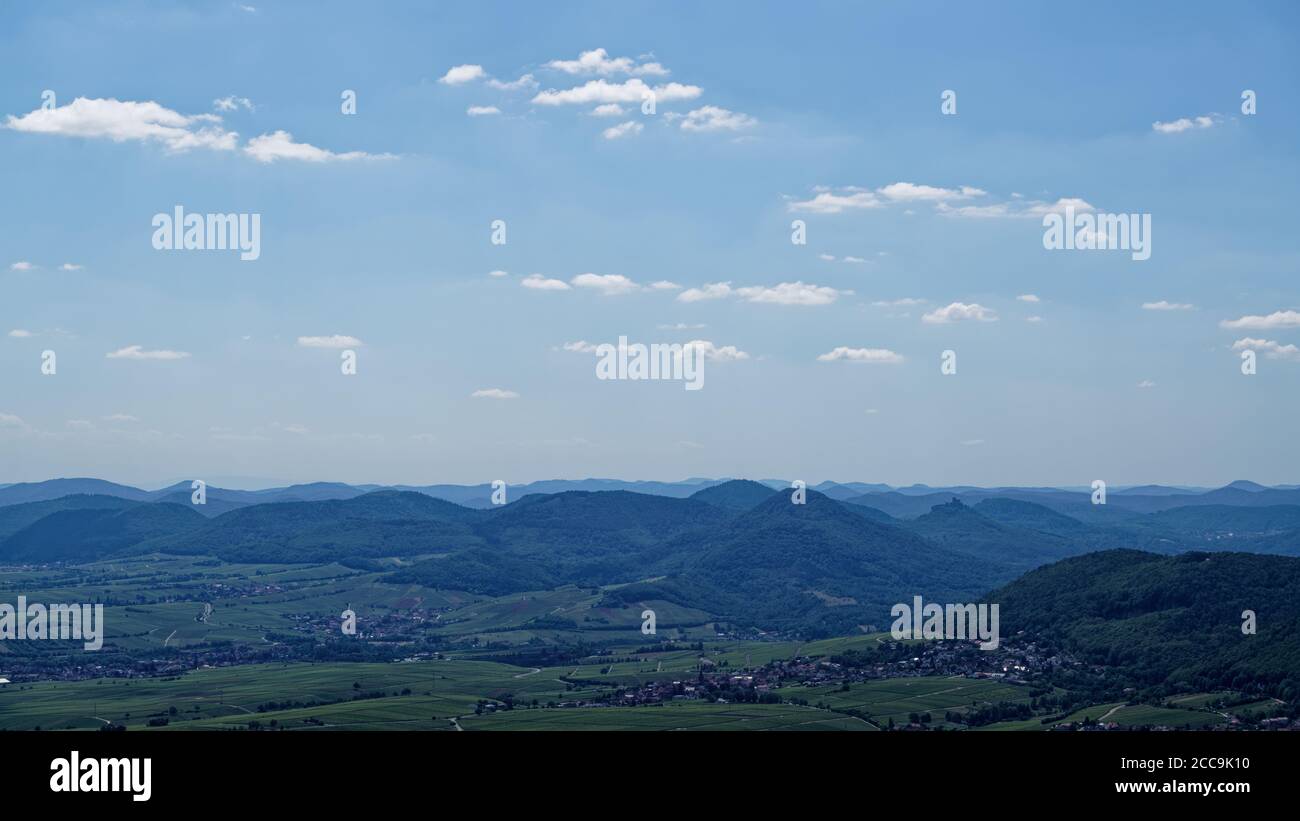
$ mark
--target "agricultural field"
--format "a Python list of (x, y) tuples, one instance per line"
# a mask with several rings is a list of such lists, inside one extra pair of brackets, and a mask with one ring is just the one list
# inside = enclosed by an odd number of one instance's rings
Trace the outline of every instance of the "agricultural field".
[(866, 715), (875, 723), (882, 726), (893, 720), (895, 724), (908, 724), (910, 714), (931, 714), (931, 727), (942, 725), (947, 712), (963, 712), (972, 708), (1002, 702), (1016, 702), (1029, 701), (1024, 688), (995, 681), (954, 677), (912, 677), (853, 683), (845, 690), (840, 686), (782, 688), (779, 693), (782, 697), (802, 699), (813, 705), (823, 704), (834, 711), (855, 710)]
[(466, 730), (689, 730), (693, 731), (824, 730), (875, 731), (876, 727), (860, 719), (832, 714), (812, 708), (789, 705), (726, 705), (698, 704), (671, 704), (657, 707), (561, 709), (557, 710), (520, 710), (466, 718), (459, 723)]

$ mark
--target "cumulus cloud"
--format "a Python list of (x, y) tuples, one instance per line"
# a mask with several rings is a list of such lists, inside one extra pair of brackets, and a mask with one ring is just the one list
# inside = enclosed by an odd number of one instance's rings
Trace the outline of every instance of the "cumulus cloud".
[(698, 132), (737, 131), (757, 126), (757, 118), (717, 106), (707, 105), (682, 115), (670, 112), (664, 116), (668, 122), (680, 121), (680, 128), (685, 131)]
[(730, 345), (724, 346), (716, 346), (713, 342), (705, 340), (693, 340), (684, 344), (684, 348), (689, 347), (699, 349), (707, 360), (721, 363), (726, 362), (741, 361), (750, 359), (750, 355), (734, 346)]
[(617, 274), (606, 274), (582, 273), (571, 278), (570, 283), (575, 287), (596, 290), (607, 296), (625, 294), (638, 290), (640, 286), (625, 276)]
[(975, 303), (968, 304), (958, 302), (954, 302), (949, 305), (924, 314), (922, 318), (923, 322), (933, 324), (946, 324), (961, 321), (972, 320), (982, 322), (990, 322), (998, 319), (995, 312), (985, 307)]
[(59, 270), (67, 272), (72, 272), (81, 270), (85, 267), (83, 265), (71, 263), (64, 263), (59, 266)]
[(730, 282), (709, 283), (697, 288), (689, 288), (676, 296), (676, 300), (687, 303), (724, 298), (731, 295)]
[(1031, 294), (1021, 294), (1016, 297), (1017, 300), (1028, 303), (1039, 303), (1040, 299), (1037, 295)]
[(737, 288), (736, 293), (749, 302), (788, 305), (818, 306), (832, 303), (842, 294), (852, 292), (842, 291), (826, 286), (820, 286), (797, 282), (784, 282), (772, 287), (760, 286)]
[(33, 335), (30, 331), (23, 329), (14, 329), (9, 331), (8, 336), (12, 338), (29, 338)]
[(361, 347), (365, 343), (353, 336), (336, 334), (328, 336), (299, 336), (296, 341), (299, 347), (338, 349)]
[(499, 278), (508, 276), (508, 272), (501, 270), (494, 270), (490, 271), (488, 275), (492, 277)]
[(495, 106), (484, 106), (476, 105), (467, 107), (467, 115), (471, 117), (475, 117), (497, 115), (501, 113), (500, 109)]
[(113, 359), (123, 359), (144, 361), (148, 360), (171, 361), (190, 357), (190, 353), (163, 349), (159, 350), (146, 350), (140, 345), (131, 345), (106, 354), (106, 358)]
[(1143, 389), (1155, 387), (1157, 385), (1153, 380), (1145, 379), (1137, 383), (1137, 387)]
[(986, 191), (968, 186), (963, 186), (953, 189), (903, 182), (897, 182), (878, 188), (877, 193), (889, 200), (901, 202), (915, 202), (922, 201), (943, 202), (966, 199), (985, 195)]
[(620, 83), (612, 83), (603, 79), (590, 80), (585, 84), (564, 90), (548, 89), (540, 92), (531, 99), (534, 104), (552, 106), (573, 105), (638, 104), (651, 93), (658, 104), (670, 103), (698, 98), (704, 89), (693, 85), (686, 85), (674, 82), (651, 87), (639, 78), (633, 78)]
[(497, 79), (491, 78), (487, 80), (487, 85), (492, 88), (499, 90), (510, 91), (536, 88), (538, 84), (532, 74), (525, 74), (513, 81), (502, 81)]
[(305, 143), (296, 142), (288, 131), (278, 130), (273, 133), (261, 135), (250, 140), (242, 151), (262, 163), (270, 163), (280, 160), (293, 160), (311, 162), (318, 162), (393, 159), (395, 155), (387, 154), (372, 154), (361, 151), (337, 153)]
[(840, 193), (829, 191), (819, 191), (811, 199), (791, 202), (787, 205), (788, 211), (821, 214), (835, 214), (850, 210), (882, 208), (884, 204), (872, 191), (860, 189), (842, 189)]
[(233, 95), (213, 100), (213, 105), (215, 109), (226, 112), (235, 111), (241, 108), (250, 111), (256, 109), (251, 100), (245, 97), (237, 97)]
[(1227, 329), (1238, 329), (1265, 330), (1283, 328), (1300, 327), (1300, 312), (1292, 310), (1280, 311), (1267, 315), (1247, 315), (1234, 320), (1224, 320), (1220, 322), (1220, 326)]
[(547, 278), (539, 274), (531, 274), (523, 279), (520, 283), (523, 287), (536, 290), (553, 291), (561, 291), (570, 290), (570, 285), (561, 280), (557, 279)]
[(1156, 311), (1178, 311), (1191, 310), (1195, 307), (1187, 303), (1176, 303), (1163, 300), (1143, 303), (1141, 307), (1145, 310)]
[(840, 296), (853, 292), (797, 281), (780, 283), (774, 286), (749, 286), (733, 288), (730, 282), (709, 283), (697, 288), (690, 288), (678, 294), (677, 300), (689, 303), (730, 297), (735, 296), (753, 303), (809, 306), (818, 306), (832, 303)]
[(620, 74), (655, 76), (666, 76), (669, 72), (657, 62), (647, 62), (638, 64), (630, 57), (610, 58), (605, 48), (597, 48), (592, 50), (582, 52), (576, 60), (552, 60), (545, 64), (546, 68), (572, 75), (591, 75), (608, 76)]
[(78, 97), (64, 106), (47, 109), (41, 108), (19, 117), (8, 116), (4, 127), (22, 132), (118, 141), (149, 141), (161, 143), (170, 151), (180, 152), (195, 148), (219, 150), (232, 150), (237, 146), (238, 134), (220, 127), (221, 117), (212, 114), (184, 115), (151, 101), (143, 102)]
[(10, 271), (28, 271), (33, 270), (35, 266), (31, 263), (27, 261), (18, 261), (10, 264)]
[(1174, 134), (1192, 130), (1209, 128), (1217, 124), (1221, 120), (1218, 114), (1209, 114), (1188, 118), (1182, 118), (1168, 122), (1155, 121), (1152, 125), (1154, 131), (1161, 134)]
[(640, 134), (643, 130), (644, 126), (640, 122), (629, 120), (603, 130), (602, 135), (607, 140), (618, 139), (627, 136)]
[(1250, 349), (1263, 352), (1267, 358), (1300, 361), (1300, 348), (1293, 344), (1284, 345), (1278, 342), (1264, 339), (1244, 338), (1235, 341), (1232, 346), (1232, 350), (1239, 351)]
[(511, 400), (519, 398), (520, 394), (514, 391), (497, 388), (490, 388), (475, 390), (471, 395), (472, 398), (483, 398), (503, 400)]
[(623, 115), (626, 111), (624, 107), (616, 103), (608, 103), (597, 106), (591, 110), (590, 115), (596, 117), (614, 117)]
[(862, 348), (853, 348), (845, 346), (839, 346), (828, 352), (818, 356), (816, 360), (825, 362), (838, 361), (845, 361), (859, 363), (886, 364), (897, 364), (903, 362), (903, 357), (894, 351), (886, 349)]
[(487, 75), (481, 65), (465, 64), (452, 67), (440, 78), (438, 82), (448, 85), (459, 85), (483, 78)]

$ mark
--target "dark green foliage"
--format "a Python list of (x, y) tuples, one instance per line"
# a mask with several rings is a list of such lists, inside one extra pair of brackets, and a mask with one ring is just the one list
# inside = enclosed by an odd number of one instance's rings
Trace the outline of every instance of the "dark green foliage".
[(187, 507), (169, 504), (140, 504), (122, 510), (110, 508), (93, 508), (57, 511), (18, 531), (0, 544), (0, 559), (12, 562), (86, 561), (126, 550), (159, 532), (184, 532), (202, 523), (203, 517)]
[[(1191, 691), (1238, 689), (1260, 682), (1288, 701), (1300, 694), (1300, 558), (1251, 554), (1190, 552), (1170, 557), (1128, 549), (1090, 553), (1035, 570), (987, 597), (999, 604), (1003, 636), (1022, 629), (1081, 655), (1086, 661), (1117, 667), (1133, 687), (1187, 687)], [(1258, 635), (1242, 635), (1242, 612), (1256, 611)]]

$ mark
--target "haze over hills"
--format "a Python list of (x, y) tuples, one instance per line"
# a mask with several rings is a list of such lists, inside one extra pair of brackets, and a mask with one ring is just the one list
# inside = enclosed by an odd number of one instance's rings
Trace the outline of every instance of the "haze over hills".
[[(918, 594), (968, 601), (1034, 568), (1093, 551), (1123, 548), (1170, 554), (1191, 550), (1229, 550), (1300, 555), (1300, 503), (1300, 492), (1245, 484), (1192, 494), (1177, 488), (1160, 497), (1152, 486), (1093, 505), (1087, 493), (1047, 488), (968, 489), (917, 494), (892, 490), (860, 492), (865, 485), (822, 483), (830, 493), (807, 489), (805, 504), (796, 504), (789, 487), (773, 488), (774, 481), (692, 479), (675, 485), (597, 480), (535, 483), (546, 489), (592, 484), (603, 489), (524, 493), (534, 485), (509, 489), (509, 504), (491, 506), (491, 487), (430, 486), (410, 491), (319, 482), (250, 492), (207, 487), (207, 505), (191, 505), (188, 484), (147, 491), (92, 479), (69, 479), (0, 488), (0, 563), (75, 563), (142, 553), (209, 555), (229, 562), (336, 563), (373, 568), (380, 558), (409, 561), (387, 579), (490, 596), (572, 585), (590, 588), (624, 585), (605, 594), (615, 604), (654, 598), (759, 628), (829, 633), (884, 622), (889, 605)], [(438, 497), (432, 490), (475, 500), (475, 507)]]

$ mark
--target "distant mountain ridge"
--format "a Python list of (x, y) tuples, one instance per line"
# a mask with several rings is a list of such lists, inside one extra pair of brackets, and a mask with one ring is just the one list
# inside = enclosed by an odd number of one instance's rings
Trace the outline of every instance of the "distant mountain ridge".
[[(1204, 550), (1300, 555), (1300, 504), (1265, 504), (1295, 491), (1238, 487), (1161, 497), (1180, 504), (1148, 512), (1089, 502), (1087, 493), (1049, 490), (1017, 490), (908, 495), (894, 491), (857, 494), (858, 488), (836, 483), (829, 491), (856, 494), (840, 501), (810, 487), (800, 496), (772, 482), (696, 480), (669, 495), (612, 490), (511, 494), (509, 504), (473, 508), (421, 492), (320, 483), (261, 491), (208, 490), (208, 504), (192, 505), (186, 484), (148, 492), (96, 480), (64, 480), (44, 487), (17, 485), (19, 502), (0, 506), (0, 564), (81, 563), (113, 556), (156, 552), (213, 556), (236, 563), (339, 563), (372, 568), (380, 558), (405, 558), (409, 565), (388, 575), (389, 580), (494, 596), (567, 586), (602, 587), (611, 606), (660, 599), (757, 628), (828, 634), (884, 622), (890, 604), (918, 595), (968, 601), (1035, 568), (1101, 550), (1134, 549), (1167, 555)], [(105, 489), (128, 496), (78, 493), (33, 501), (54, 491)]]

